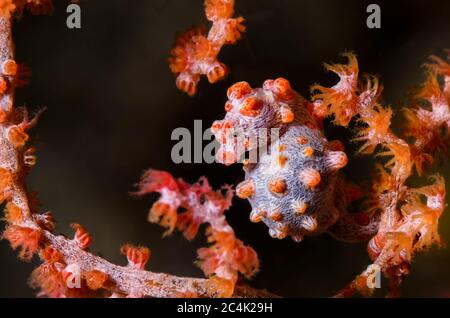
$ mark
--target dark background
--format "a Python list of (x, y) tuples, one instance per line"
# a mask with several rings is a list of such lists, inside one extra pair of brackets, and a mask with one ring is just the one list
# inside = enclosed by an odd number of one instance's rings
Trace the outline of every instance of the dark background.
[[(170, 160), (171, 131), (178, 126), (193, 129), (193, 119), (203, 119), (205, 127), (224, 116), (225, 89), (236, 81), (245, 80), (257, 88), (266, 78), (287, 77), (295, 89), (309, 97), (309, 86), (316, 82), (331, 86), (337, 78), (323, 69), (322, 62), (344, 61), (338, 54), (350, 50), (358, 54), (362, 71), (379, 74), (385, 86), (384, 101), (398, 111), (407, 90), (424, 79), (422, 65), (429, 54), (439, 54), (450, 45), (450, 1), (375, 1), (382, 7), (382, 29), (370, 31), (365, 25), (367, 1), (351, 1), (237, 0), (236, 13), (245, 16), (248, 30), (243, 39), (235, 46), (223, 48), (221, 60), (231, 67), (231, 75), (224, 81), (212, 86), (203, 79), (196, 97), (190, 98), (176, 89), (173, 75), (169, 71), (166, 60), (175, 34), (192, 25), (205, 22), (202, 1), (156, 0), (82, 1), (82, 30), (66, 29), (66, 1), (57, 1), (53, 16), (35, 17), (26, 14), (14, 29), (18, 61), (27, 63), (33, 70), (32, 84), (17, 92), (17, 102), (33, 110), (48, 107), (34, 132), (38, 153), (38, 163), (29, 177), (29, 186), (39, 192), (43, 210), (52, 210), (58, 221), (57, 231), (71, 234), (70, 223), (75, 221), (85, 225), (95, 238), (92, 250), (115, 263), (126, 264), (118, 249), (124, 242), (150, 246), (153, 253), (149, 268), (154, 271), (191, 276), (202, 276), (194, 264), (197, 247), (206, 245), (203, 235), (190, 244), (177, 232), (171, 238), (161, 239), (163, 230), (146, 222), (147, 211), (156, 196), (137, 200), (128, 195), (144, 169), (151, 167), (166, 170), (191, 182), (205, 174), (217, 188), (224, 183), (235, 184), (243, 179), (242, 167), (200, 164), (175, 165)], [(252, 224), (248, 219), (250, 207), (246, 201), (235, 200), (234, 206), (227, 214), (239, 237), (258, 251), (262, 263), (261, 271), (251, 284), (285, 296), (306, 297), (330, 296), (346, 284), (369, 263), (364, 244), (346, 244), (338, 242), (325, 235), (297, 244), (288, 239), (280, 241), (269, 238), (264, 224)], [(415, 257), (412, 274), (403, 286), (403, 296), (450, 296), (450, 249), (433, 248)], [(27, 285), (27, 277), (38, 262), (26, 263), (20, 261), (5, 241), (0, 241), (0, 297), (33, 297), (35, 292)], [(356, 182), (368, 180), (373, 158), (354, 158), (345, 171)], [(450, 240), (450, 218), (447, 211), (439, 225), (445, 242)], [(347, 132), (328, 126), (327, 133), (346, 141), (350, 136)], [(446, 162), (438, 170), (450, 177)]]

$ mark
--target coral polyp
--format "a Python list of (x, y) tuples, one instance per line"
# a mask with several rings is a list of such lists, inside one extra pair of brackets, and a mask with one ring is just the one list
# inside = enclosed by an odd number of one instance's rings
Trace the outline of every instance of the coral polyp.
[(210, 83), (214, 83), (224, 78), (229, 71), (228, 67), (224, 64), (218, 61), (218, 56), (222, 47), (236, 43), (241, 37), (241, 33), (245, 31), (245, 26), (241, 23), (245, 20), (241, 17), (233, 18), (234, 12), (234, 0), (205, 0), (205, 14), (208, 20), (212, 22), (212, 26), (207, 35), (205, 27), (194, 27), (177, 37), (169, 59), (169, 65), (172, 72), (177, 75), (176, 82), (177, 88), (192, 96), (196, 94), (201, 75), (205, 75)]

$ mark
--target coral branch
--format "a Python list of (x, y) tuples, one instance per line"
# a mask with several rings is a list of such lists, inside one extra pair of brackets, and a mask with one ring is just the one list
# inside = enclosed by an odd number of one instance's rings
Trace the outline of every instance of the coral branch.
[[(413, 138), (412, 153), (414, 163), (419, 174), (423, 174), (423, 170), (427, 165), (431, 164), (433, 160), (439, 153), (448, 155), (448, 151), (450, 146), (450, 64), (436, 56), (432, 56), (433, 63), (427, 65), (429, 72), (427, 75), (427, 79), (418, 92), (413, 97), (413, 106), (404, 110), (404, 114), (406, 119), (405, 136)], [(442, 90), (439, 81), (440, 77), (445, 85)], [(430, 109), (429, 111), (425, 107)]]
[(201, 75), (206, 75), (209, 82), (214, 83), (225, 77), (228, 72), (228, 68), (217, 60), (222, 46), (236, 43), (241, 38), (241, 33), (245, 31), (245, 28), (242, 24), (244, 20), (242, 17), (232, 18), (234, 14), (234, 0), (205, 0), (205, 13), (208, 20), (212, 22), (212, 26), (207, 35), (204, 27), (192, 28), (177, 38), (169, 59), (169, 65), (172, 72), (177, 75), (176, 84), (178, 88), (191, 96), (195, 95), (198, 83)]
[[(380, 221), (377, 234), (368, 243), (368, 251), (373, 263), (337, 296), (349, 296), (356, 292), (369, 296), (374, 290), (374, 286), (368, 283), (376, 270), (381, 271), (389, 281), (389, 296), (398, 296), (400, 283), (409, 274), (409, 270), (414, 254), (440, 241), (438, 230), (438, 221), (445, 207), (445, 186), (441, 176), (433, 176), (434, 184), (414, 190), (404, 184), (411, 175), (414, 164), (419, 174), (423, 174), (424, 162), (430, 162), (439, 148), (445, 148), (448, 143), (449, 114), (449, 101), (447, 92), (448, 72), (449, 66), (445, 61), (434, 57), (435, 64), (428, 66), (434, 71), (415, 98), (425, 100), (430, 106), (430, 111), (416, 104), (413, 109), (405, 109), (407, 121), (405, 136), (414, 138), (413, 144), (408, 144), (406, 140), (396, 136), (390, 129), (392, 110), (381, 106), (378, 102), (381, 90), (376, 79), (368, 80), (365, 86), (358, 84), (358, 68), (356, 58), (350, 53), (348, 65), (327, 66), (341, 77), (339, 83), (331, 88), (327, 88), (315, 85), (312, 89), (320, 91), (315, 96), (315, 112), (325, 117), (333, 116), (336, 124), (347, 126), (351, 119), (357, 117), (364, 127), (359, 130), (356, 141), (364, 141), (360, 153), (372, 154), (378, 147), (386, 149), (375, 155), (390, 158), (384, 166), (378, 166), (378, 173), (373, 185), (373, 190), (368, 202), (372, 209), (380, 212)], [(438, 75), (444, 76), (444, 89), (439, 86)]]
[[(198, 297), (213, 297), (217, 296), (217, 292), (211, 289), (210, 281), (206, 279), (179, 277), (162, 273), (155, 273), (143, 270), (134, 266), (125, 267), (112, 264), (101, 258), (79, 248), (75, 241), (68, 240), (61, 236), (56, 236), (48, 231), (44, 231), (45, 244), (61, 254), (61, 260), (54, 260), (45, 259), (42, 254), (46, 249), (41, 249), (41, 258), (43, 258), (45, 267), (56, 262), (61, 264), (53, 266), (58, 270), (68, 266), (64, 264), (76, 264), (79, 271), (83, 276), (95, 270), (105, 274), (109, 277), (102, 287), (116, 297), (125, 296), (177, 297), (184, 294), (194, 295)], [(245, 285), (237, 285), (233, 297), (269, 297), (274, 295), (262, 290), (257, 290)], [(56, 290), (50, 293), (46, 290), (45, 295), (50, 296), (72, 296), (74, 291), (67, 291), (67, 287), (64, 281), (59, 281), (59, 285), (64, 287), (64, 290)], [(41, 278), (35, 279), (36, 282), (41, 288), (48, 283), (49, 276), (40, 274)], [(58, 280), (62, 279), (61, 272), (55, 273)], [(84, 294), (77, 293), (77, 296), (87, 296), (90, 294)]]
[[(170, 234), (177, 227), (189, 241), (196, 236), (201, 225), (208, 224), (209, 226), (206, 232), (209, 242), (214, 244), (209, 248), (202, 248), (198, 250), (199, 265), (207, 277), (211, 277), (210, 282), (222, 296), (231, 296), (238, 278), (239, 273), (248, 278), (252, 277), (259, 269), (259, 262), (256, 252), (250, 247), (244, 245), (242, 241), (237, 239), (231, 226), (227, 222), (223, 212), (231, 206), (233, 191), (227, 186), (223, 189), (225, 193), (212, 190), (206, 178), (202, 178), (196, 183), (191, 185), (181, 179), (175, 180), (169, 173), (155, 170), (148, 170), (143, 176), (139, 185), (139, 191), (135, 194), (142, 195), (155, 192), (161, 193), (160, 199), (152, 205), (149, 215), (149, 222), (158, 223), (168, 229), (165, 234)], [(179, 209), (184, 210), (180, 214), (176, 213)]]

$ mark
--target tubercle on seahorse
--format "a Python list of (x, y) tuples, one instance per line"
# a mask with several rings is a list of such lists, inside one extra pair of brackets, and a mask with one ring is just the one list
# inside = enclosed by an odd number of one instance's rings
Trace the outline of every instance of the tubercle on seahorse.
[[(260, 136), (260, 131), (266, 129), (278, 129), (279, 137), (267, 136), (267, 151), (258, 152), (257, 162), (247, 163), (248, 159), (244, 160), (245, 180), (237, 186), (237, 195), (241, 198), (249, 200), (252, 206), (251, 221), (256, 222), (263, 221), (269, 228), (269, 233), (272, 237), (282, 239), (289, 235), (296, 242), (301, 241), (305, 236), (325, 232), (339, 220), (353, 227), (345, 240), (352, 240), (351, 235), (365, 238), (373, 234), (371, 229), (367, 236), (360, 232), (373, 228), (367, 222), (357, 223), (363, 219), (345, 214), (343, 200), (336, 195), (336, 183), (344, 184), (338, 171), (346, 166), (348, 160), (340, 141), (328, 141), (323, 134), (321, 120), (313, 115), (314, 105), (292, 89), (290, 83), (284, 78), (265, 81), (262, 88), (252, 89), (247, 82), (239, 82), (230, 87), (227, 93), (228, 97), (225, 107), (227, 113), (224, 119), (213, 123), (212, 130), (221, 146), (217, 154), (217, 160), (227, 165), (237, 162), (246, 151), (255, 150), (259, 145), (256, 141)], [(334, 236), (339, 236), (342, 223)]]

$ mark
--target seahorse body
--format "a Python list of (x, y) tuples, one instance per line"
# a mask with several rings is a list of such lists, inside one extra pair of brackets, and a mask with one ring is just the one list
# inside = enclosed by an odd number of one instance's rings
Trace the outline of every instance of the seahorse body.
[(260, 152), (256, 161), (250, 163), (243, 161), (247, 179), (237, 186), (237, 195), (250, 201), (252, 208), (250, 219), (254, 222), (263, 221), (269, 228), (269, 235), (280, 239), (289, 236), (296, 241), (301, 241), (304, 236), (326, 231), (339, 220), (343, 212), (336, 194), (336, 183), (339, 177), (339, 170), (347, 164), (347, 157), (340, 142), (334, 141), (329, 142), (325, 137), (319, 124), (310, 111), (313, 105), (293, 90), (287, 80), (280, 78), (276, 80), (267, 80), (262, 88), (252, 89), (247, 82), (238, 82), (228, 90), (228, 100), (225, 106), (227, 113), (224, 119), (213, 124), (212, 130), (221, 146), (218, 152), (218, 160), (226, 164), (231, 164), (237, 161), (245, 151), (251, 151), (260, 145), (254, 142), (262, 128), (272, 129), (278, 128), (280, 138), (273, 138), (269, 131), (267, 137), (269, 146), (266, 151)]

